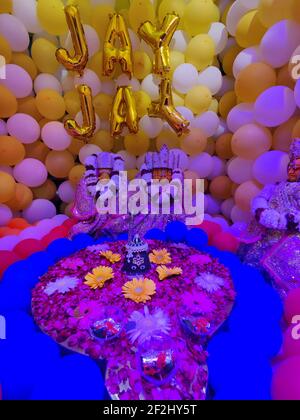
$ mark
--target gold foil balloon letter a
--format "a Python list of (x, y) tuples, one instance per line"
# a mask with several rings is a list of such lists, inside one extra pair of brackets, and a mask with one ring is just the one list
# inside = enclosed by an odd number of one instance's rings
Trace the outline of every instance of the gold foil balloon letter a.
[[(123, 73), (126, 73), (131, 79), (133, 72), (132, 47), (131, 42), (129, 35), (123, 16), (116, 13), (112, 15), (106, 35), (104, 44), (103, 65), (103, 75), (110, 77), (114, 73), (115, 69), (116, 63), (120, 63)], [(120, 46), (117, 45), (119, 41)]]
[(72, 57), (67, 50), (63, 48), (59, 48), (56, 52), (56, 57), (59, 63), (63, 65), (68, 71), (74, 71), (78, 72), (81, 77), (88, 62), (89, 55), (87, 43), (83, 27), (81, 21), (79, 12), (77, 6), (66, 6), (65, 11), (67, 22), (71, 35), (75, 54)]
[(171, 83), (170, 79), (163, 79), (160, 86), (160, 100), (152, 103), (151, 107), (149, 111), (149, 117), (160, 118), (168, 122), (168, 123), (179, 136), (185, 133), (189, 132), (189, 128), (190, 122), (185, 119), (175, 108), (173, 102)]
[(76, 121), (72, 119), (68, 119), (65, 123), (65, 128), (70, 135), (77, 138), (81, 138), (87, 142), (89, 141), (86, 140), (93, 136), (96, 128), (96, 117), (94, 107), (93, 105), (92, 92), (90, 87), (86, 85), (79, 85), (78, 88), (78, 92), (80, 96), (81, 105), (81, 109), (83, 117), (83, 124), (81, 128)]
[(167, 14), (160, 29), (156, 27), (149, 21), (145, 22), (139, 29), (138, 33), (143, 40), (151, 47), (153, 51), (155, 56), (154, 61), (154, 66), (153, 70), (155, 74), (165, 77), (170, 71), (170, 45), (171, 41), (180, 21), (180, 19), (177, 15), (173, 14)]
[(131, 87), (119, 87), (116, 94), (114, 101), (110, 119), (111, 121), (111, 136), (114, 137), (121, 135), (123, 129), (126, 125), (130, 132), (136, 134), (138, 131), (138, 117), (135, 100), (133, 96)]

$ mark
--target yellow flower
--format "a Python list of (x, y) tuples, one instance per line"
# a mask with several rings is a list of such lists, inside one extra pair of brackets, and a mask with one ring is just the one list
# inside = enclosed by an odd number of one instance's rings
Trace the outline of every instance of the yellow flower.
[(86, 277), (85, 278), (86, 282), (84, 284), (88, 285), (90, 287), (95, 290), (99, 288), (103, 288), (105, 282), (109, 280), (114, 278), (114, 274), (112, 268), (103, 266), (99, 266), (101, 267), (93, 268), (92, 273), (88, 273)]
[(167, 264), (171, 263), (172, 261), (170, 254), (166, 249), (161, 249), (163, 250), (153, 250), (153, 254), (152, 252), (149, 257), (151, 262), (158, 265)]
[(136, 279), (136, 278), (131, 281), (125, 284), (122, 289), (124, 295), (126, 299), (130, 299), (137, 303), (144, 303), (152, 299), (150, 297), (156, 293), (156, 286), (153, 281), (146, 278), (144, 279)]
[(181, 268), (177, 267), (171, 268), (169, 268), (165, 266), (161, 266), (156, 269), (156, 270), (159, 276), (159, 280), (162, 281), (168, 278), (173, 276), (177, 276), (182, 275), (183, 272)]
[(120, 261), (121, 259), (121, 255), (119, 254), (115, 254), (111, 251), (103, 251), (99, 254), (103, 257), (107, 259), (110, 263), (114, 264)]

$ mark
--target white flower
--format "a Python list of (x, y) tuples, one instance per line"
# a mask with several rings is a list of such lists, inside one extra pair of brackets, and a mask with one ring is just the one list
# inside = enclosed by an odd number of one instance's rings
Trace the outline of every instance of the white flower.
[(54, 282), (49, 283), (46, 287), (44, 291), (49, 296), (53, 295), (56, 292), (63, 294), (64, 294), (72, 290), (77, 287), (79, 280), (78, 278), (72, 277), (66, 277), (68, 276), (58, 279)]
[(211, 293), (218, 291), (224, 284), (224, 280), (221, 278), (213, 274), (208, 273), (204, 273), (199, 276), (195, 278), (195, 282), (198, 286), (202, 288), (208, 292)]
[(138, 344), (142, 344), (146, 341), (152, 338), (159, 338), (162, 333), (166, 334), (170, 331), (171, 327), (168, 316), (160, 309), (156, 309), (151, 315), (147, 306), (144, 306), (144, 313), (135, 311), (132, 314), (128, 322), (134, 323), (135, 325), (128, 333), (130, 340), (132, 344), (138, 341)]
[(100, 253), (101, 251), (105, 251), (109, 250), (109, 245), (104, 243), (104, 244), (93, 245), (88, 247), (87, 248), (86, 250), (90, 252), (95, 252)]

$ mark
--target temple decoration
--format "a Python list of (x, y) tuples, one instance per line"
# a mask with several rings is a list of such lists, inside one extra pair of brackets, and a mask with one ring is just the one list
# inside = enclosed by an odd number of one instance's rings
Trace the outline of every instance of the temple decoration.
[(111, 137), (117, 137), (121, 135), (124, 127), (128, 127), (129, 131), (136, 134), (138, 131), (138, 116), (136, 107), (136, 103), (130, 85), (125, 87), (119, 87), (115, 96), (113, 104), (112, 111), (110, 115), (111, 133)]
[(85, 35), (83, 26), (81, 22), (79, 10), (75, 5), (70, 5), (65, 8), (65, 13), (67, 22), (71, 35), (73, 44), (74, 52), (74, 56), (72, 56), (67, 50), (63, 48), (59, 48), (56, 52), (56, 57), (59, 63), (64, 66), (66, 70), (70, 71), (74, 71), (78, 72), (81, 77), (88, 62), (89, 56), (87, 41)]
[(155, 118), (160, 118), (166, 121), (179, 136), (185, 133), (189, 133), (189, 128), (190, 122), (185, 119), (175, 108), (173, 101), (172, 88), (170, 79), (164, 78), (161, 83), (159, 88), (160, 92), (160, 100), (152, 102), (152, 104), (149, 110), (149, 116)]
[[(110, 21), (108, 29), (106, 35), (104, 43), (103, 66), (103, 75), (108, 77), (112, 76), (115, 70), (117, 62), (119, 62), (121, 66), (123, 73), (125, 73), (131, 78), (133, 74), (132, 46), (127, 27), (124, 18), (121, 14), (115, 13), (110, 17)], [(119, 41), (120, 46), (117, 46), (117, 41)]]
[(166, 77), (170, 71), (170, 44), (177, 28), (179, 24), (180, 20), (179, 16), (173, 13), (174, 14), (167, 14), (164, 19), (163, 24), (159, 27), (154, 26), (152, 22), (148, 21), (141, 25), (138, 31), (141, 38), (153, 49), (154, 55), (153, 72), (158, 75), (162, 77)]
[(77, 89), (80, 96), (81, 108), (83, 119), (83, 125), (80, 127), (78, 123), (73, 119), (69, 119), (64, 123), (65, 128), (70, 135), (74, 137), (82, 139), (87, 142), (89, 138), (93, 137), (96, 127), (96, 116), (94, 107), (93, 102), (92, 91), (90, 87), (86, 85), (79, 85)]
[(151, 266), (149, 258), (149, 249), (148, 245), (145, 241), (141, 240), (137, 233), (132, 240), (130, 240), (126, 246), (127, 253), (123, 269), (125, 273), (131, 276), (138, 276), (146, 274), (150, 269)]

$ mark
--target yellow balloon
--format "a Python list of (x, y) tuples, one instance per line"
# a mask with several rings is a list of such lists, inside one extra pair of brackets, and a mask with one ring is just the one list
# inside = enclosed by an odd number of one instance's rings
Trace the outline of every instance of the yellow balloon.
[(170, 54), (170, 61), (171, 67), (170, 74), (172, 75), (178, 66), (185, 63), (185, 56), (182, 52), (178, 51), (171, 51)]
[(53, 176), (60, 179), (67, 178), (70, 172), (74, 165), (74, 158), (69, 151), (50, 151), (46, 159), (45, 163), (49, 173)]
[(78, 138), (73, 138), (72, 137), (71, 144), (68, 149), (72, 155), (76, 158), (78, 156), (81, 149), (84, 145), (84, 142)]
[(33, 80), (35, 79), (38, 73), (38, 70), (36, 65), (31, 57), (24, 53), (13, 53), (12, 58), (12, 63), (17, 65), (21, 67), (26, 70)]
[(11, 62), (12, 56), (12, 51), (10, 45), (6, 39), (1, 34), (0, 37), (0, 56), (4, 57), (6, 63), (8, 64)]
[(207, 143), (207, 137), (204, 132), (200, 129), (196, 128), (191, 128), (190, 132), (189, 134), (182, 137), (180, 141), (180, 145), (182, 150), (186, 153), (191, 156), (193, 156), (197, 155), (201, 153), (206, 149)]
[(56, 59), (55, 52), (56, 54), (56, 46), (50, 41), (44, 38), (39, 38), (34, 41), (31, 48), (31, 52), (32, 58), (39, 71), (43, 73), (48, 73), (55, 74), (59, 67), (59, 64)]
[(26, 154), (26, 158), (31, 158), (39, 160), (43, 162), (45, 161), (46, 157), (50, 150), (42, 141), (39, 140), (31, 144), (25, 145)]
[(219, 103), (217, 99), (215, 98), (213, 98), (209, 108), (209, 110), (216, 113), (217, 115), (219, 111)]
[(17, 100), (10, 90), (5, 87), (6, 86), (0, 85), (0, 118), (8, 118), (12, 116), (16, 113), (18, 108), (18, 104)]
[(59, 120), (65, 115), (66, 107), (65, 102), (62, 96), (57, 92), (53, 90), (47, 89), (39, 91), (36, 97), (36, 102), (37, 108), (41, 115), (46, 118), (50, 120)]
[(199, 71), (202, 71), (213, 63), (215, 54), (215, 44), (213, 40), (209, 35), (205, 34), (200, 34), (191, 39), (188, 45), (186, 52), (186, 62), (193, 64)]
[(60, 0), (37, 0), (37, 14), (39, 22), (44, 30), (49, 33), (53, 35), (63, 35), (68, 29), (64, 11), (64, 3)]
[[(162, 0), (158, 8), (158, 13), (159, 21), (162, 22), (167, 14), (170, 13), (174, 13), (178, 15), (182, 20), (186, 8), (186, 4), (184, 0)], [(182, 21), (182, 25), (183, 27), (183, 23)]]
[(76, 90), (72, 90), (72, 91), (67, 92), (64, 97), (65, 104), (66, 106), (66, 110), (69, 115), (74, 118), (78, 113), (81, 109), (80, 98), (77, 91)]
[(95, 72), (101, 80), (110, 80), (110, 78), (108, 77), (103, 76), (103, 52), (101, 51), (99, 51), (90, 58), (88, 62), (87, 67)]
[(132, 29), (137, 33), (139, 28), (143, 23), (147, 21), (154, 22), (155, 20), (155, 13), (154, 8), (150, 0), (131, 0), (130, 4), (129, 13), (129, 21)]
[(292, 0), (291, 11), (291, 15), (293, 20), (298, 21), (296, 22), (300, 23), (300, 12), (299, 1), (297, 0)]
[(91, 24), (92, 14), (92, 9), (91, 0), (68, 0), (67, 5), (73, 5), (77, 6), (79, 10), (82, 23), (87, 24)]
[(226, 119), (229, 113), (237, 104), (237, 100), (236, 95), (234, 91), (230, 91), (226, 93), (225, 93), (219, 102), (219, 112), (222, 118)]
[(257, 10), (252, 10), (244, 15), (239, 22), (237, 26), (236, 35), (236, 40), (239, 45), (244, 48), (247, 48), (251, 46), (260, 44), (260, 42), (264, 35), (267, 30), (265, 26), (264, 27), (259, 19)]
[(57, 190), (56, 186), (54, 182), (48, 179), (42, 186), (35, 188), (32, 189), (33, 194), (35, 199), (41, 199), (52, 200), (55, 198)]
[(11, 166), (15, 166), (23, 160), (25, 156), (25, 149), (23, 144), (18, 140), (14, 137), (10, 136), (0, 136), (0, 165)]
[(114, 9), (111, 5), (107, 4), (101, 4), (94, 7), (93, 6), (92, 13), (92, 18), (91, 23), (94, 28), (97, 32), (101, 40), (104, 41), (105, 36), (109, 23), (110, 19), (110, 15), (114, 15)]
[(242, 50), (239, 46), (235, 45), (234, 45), (228, 49), (225, 54), (223, 58), (222, 64), (224, 72), (229, 76), (233, 76), (233, 64), (237, 56)]
[(4, 172), (0, 172), (0, 203), (4, 203), (10, 200), (14, 197), (16, 189), (16, 183), (13, 177), (10, 175)]
[(112, 107), (113, 101), (113, 97), (104, 93), (101, 93), (94, 97), (93, 102), (95, 110), (95, 111), (100, 118), (100, 119), (107, 120), (109, 119), (110, 114)]
[(183, 106), (185, 105), (185, 101), (184, 97), (181, 96), (175, 92), (173, 92), (173, 102), (175, 107)]
[(91, 144), (94, 144), (100, 147), (100, 149), (104, 152), (111, 152), (114, 146), (114, 139), (113, 139), (108, 131), (100, 130), (94, 136), (91, 141)]
[(17, 183), (16, 185), (14, 197), (9, 200), (9, 201), (5, 203), (11, 210), (16, 211), (20, 211), (24, 210), (32, 203), (33, 199), (33, 194), (31, 189), (23, 184)]
[[(293, 11), (293, 0), (260, 0), (258, 7), (258, 16), (262, 24), (267, 28), (269, 28), (279, 21), (286, 19), (291, 19), (294, 17), (292, 13)], [(298, 7), (299, 7), (298, 0), (296, 0)]]
[(185, 106), (191, 110), (194, 114), (200, 114), (204, 112), (208, 111), (212, 101), (212, 95), (209, 89), (205, 86), (197, 86), (193, 88), (187, 93), (185, 100)]
[(69, 181), (73, 184), (71, 185), (76, 186), (80, 181), (84, 174), (86, 170), (84, 165), (77, 165), (73, 167), (69, 173)]
[(156, 140), (156, 148), (159, 152), (163, 146), (166, 145), (169, 149), (180, 148), (180, 139), (176, 134), (176, 133), (171, 130), (164, 129), (159, 135)]
[(1, 0), (0, 5), (0, 13), (12, 13), (13, 6), (12, 1), (13, 0)]
[(125, 137), (124, 142), (125, 147), (126, 151), (132, 155), (136, 156), (140, 156), (144, 154), (149, 150), (150, 142), (149, 138), (148, 137), (143, 131), (140, 131), (136, 134), (130, 134)]
[(185, 31), (186, 30), (192, 37), (200, 33), (207, 33), (209, 30), (212, 23), (220, 21), (220, 13), (219, 9), (212, 1), (204, 0), (193, 0), (188, 4), (186, 5), (183, 18)]
[(146, 52), (142, 51), (135, 51), (133, 54), (133, 61), (134, 65), (133, 68), (133, 73), (136, 78), (140, 80), (144, 79), (144, 78), (152, 72), (152, 62), (149, 56)]
[(139, 118), (141, 118), (148, 113), (148, 109), (150, 108), (152, 101), (149, 95), (145, 91), (141, 90), (137, 91), (135, 91), (134, 90), (133, 95), (135, 99), (137, 112)]

